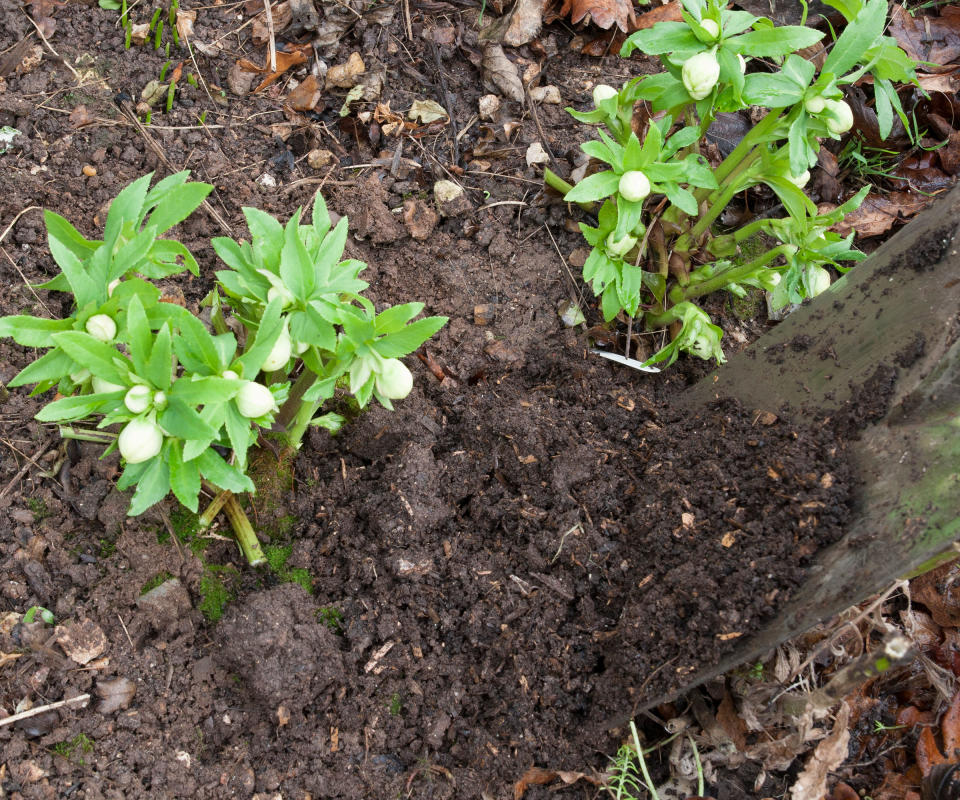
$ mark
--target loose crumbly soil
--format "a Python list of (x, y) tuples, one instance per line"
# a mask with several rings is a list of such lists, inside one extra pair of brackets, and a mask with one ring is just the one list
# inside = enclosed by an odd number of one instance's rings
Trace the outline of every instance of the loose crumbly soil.
[[(537, 127), (520, 106), (505, 100), (505, 117), (523, 123), (484, 170), (452, 175), (466, 185), (473, 209), (441, 222), (427, 241), (412, 240), (396, 210), (406, 199), (427, 197), (450, 163), (450, 130), (404, 142), (403, 155), (422, 164), (395, 178), (386, 166), (349, 170), (396, 146), (385, 138), (372, 147), (327, 111), (316, 121), (292, 115), (268, 92), (215, 105), (200, 88), (186, 87), (169, 114), (155, 113), (151, 131), (170, 163), (216, 185), (211, 202), (241, 238), (243, 205), (254, 205), (285, 218), (321, 186), (332, 210), (352, 219), (348, 255), (368, 261), (372, 300), (382, 304), (418, 299), (451, 321), (424, 350), (444, 381), (413, 356), (416, 387), (394, 414), (372, 407), (337, 436), (313, 432), (296, 463), (294, 487), (278, 506), (253, 508), (266, 540), (292, 548), (282, 574), (305, 569), (313, 591), (243, 567), (232, 544), (223, 538), (177, 539), (183, 521), (170, 504), (133, 521), (113, 486), (116, 459), (97, 460), (92, 445), (62, 447), (57, 432), (32, 421), (43, 399), (5, 392), (0, 465), (2, 611), (43, 605), (66, 625), (89, 621), (105, 634), (105, 646), (82, 668), (43, 625), (0, 627), (0, 652), (18, 654), (0, 663), (0, 715), (89, 692), (95, 701), (0, 729), (0, 789), (13, 797), (73, 797), (506, 798), (526, 768), (602, 769), (621, 732), (608, 730), (648, 697), (674, 689), (767, 621), (801, 581), (813, 554), (842, 534), (852, 479), (835, 435), (725, 403), (679, 417), (672, 401), (708, 367), (682, 361), (660, 376), (629, 372), (590, 355), (582, 330), (564, 329), (556, 309), (577, 294), (563, 259), (582, 241), (564, 228), (565, 208), (543, 203), (537, 177), (522, 159)], [(0, 226), (31, 205), (53, 209), (92, 236), (103, 223), (105, 205), (130, 179), (165, 167), (113, 104), (117, 92), (137, 96), (165, 60), (148, 48), (125, 50), (115, 13), (72, 2), (56, 9), (52, 45), (86, 79), (83, 87), (51, 53), (28, 74), (8, 74), (0, 100), (0, 121), (25, 133), (0, 160)], [(459, 21), (456, 6), (411, 4), (414, 38), (406, 40), (400, 13), (388, 28), (358, 23), (328, 61), (341, 64), (353, 49), (388, 68), (383, 97), (397, 110), (437, 92), (415, 76), (437, 74), (423, 29)], [(26, 287), (52, 274), (40, 213), (28, 210), (1, 242), (2, 313), (61, 313), (64, 300)], [(628, 65), (578, 56), (561, 28), (549, 33), (543, 83), (558, 84), (565, 103), (585, 104), (591, 81), (620, 82)], [(461, 130), (477, 108), (479, 72), (467, 56), (479, 47), (467, 28), (461, 48), (439, 48)], [(180, 283), (189, 306), (207, 291), (216, 260), (204, 241), (224, 232), (200, 211), (176, 232), (199, 256), (203, 276)], [(573, 158), (583, 133), (558, 106), (540, 106), (539, 115), (557, 158)], [(221, 86), (239, 54), (261, 60), (241, 31), (218, 59), (195, 54), (208, 84)], [(199, 8), (195, 39), (208, 43), (240, 25), (238, 6)], [(21, 8), (0, 6), (0, 51), (34, 31)], [(738, 319), (717, 300), (731, 350), (757, 335), (764, 322)], [(5, 384), (32, 356), (6, 341), (0, 345), (0, 380)], [(303, 155), (315, 146), (334, 150), (340, 169), (310, 170)], [(110, 711), (105, 681), (132, 680), (136, 695)], [(151, 603), (137, 602), (142, 590), (169, 576), (180, 579)], [(212, 586), (222, 586), (230, 601), (218, 625), (203, 615), (217, 612)], [(68, 115), (84, 104), (93, 123), (76, 128)], [(458, 144), (467, 155), (480, 143), (475, 125)], [(490, 304), (493, 320), (476, 325), (474, 306)], [(270, 125), (294, 123), (285, 145)], [(534, 785), (524, 795), (532, 800), (554, 794)], [(744, 796), (725, 783), (716, 796)], [(195, 127), (204, 110), (209, 131)]]

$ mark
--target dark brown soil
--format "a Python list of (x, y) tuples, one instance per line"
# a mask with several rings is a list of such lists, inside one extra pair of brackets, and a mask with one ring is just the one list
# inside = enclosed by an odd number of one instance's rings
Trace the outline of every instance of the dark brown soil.
[[(801, 580), (813, 554), (842, 534), (851, 479), (835, 436), (724, 403), (685, 417), (672, 412), (673, 399), (708, 369), (683, 361), (661, 376), (629, 373), (589, 355), (581, 332), (563, 329), (556, 308), (576, 292), (562, 259), (581, 243), (564, 229), (565, 208), (541, 203), (538, 178), (522, 159), (538, 128), (519, 105), (506, 104), (505, 118), (523, 122), (490, 167), (460, 176), (474, 209), (441, 222), (428, 241), (411, 240), (396, 210), (446, 176), (453, 147), (448, 128), (431, 140), (406, 139), (403, 156), (419, 163), (392, 177), (387, 166), (350, 170), (396, 145), (338, 127), (339, 96), (318, 121), (292, 115), (268, 92), (216, 105), (201, 88), (185, 86), (170, 114), (155, 113), (151, 130), (169, 162), (215, 184), (211, 202), (241, 238), (241, 205), (255, 205), (285, 218), (321, 185), (332, 210), (351, 217), (350, 255), (368, 261), (372, 299), (381, 304), (417, 299), (452, 321), (425, 350), (446, 376), (442, 383), (415, 358), (416, 389), (393, 413), (371, 408), (335, 438), (314, 432), (296, 462), (296, 485), (277, 508), (255, 507), (266, 539), (292, 548), (285, 570), (306, 570), (312, 591), (242, 567), (229, 540), (173, 536), (183, 523), (172, 504), (132, 521), (112, 484), (117, 465), (85, 445), (62, 448), (57, 432), (32, 421), (41, 401), (18, 390), (4, 397), (0, 479), (0, 607), (5, 614), (43, 604), (64, 624), (88, 621), (106, 636), (104, 649), (81, 668), (43, 625), (0, 625), (0, 684), (0, 715), (89, 692), (96, 702), (0, 728), (0, 789), (13, 797), (124, 797), (505, 798), (526, 768), (602, 769), (618, 742), (617, 725), (646, 698), (680, 688), (686, 676), (717, 659), (770, 618)], [(0, 234), (29, 205), (55, 209), (91, 236), (103, 222), (105, 205), (125, 183), (149, 170), (168, 170), (113, 103), (119, 91), (136, 97), (165, 61), (150, 49), (125, 50), (116, 12), (72, 3), (56, 10), (52, 46), (87, 79), (82, 87), (50, 52), (33, 72), (5, 75), (0, 121), (25, 133), (1, 159)], [(428, 12), (412, 4), (414, 39), (406, 40), (399, 15), (389, 28), (361, 22), (328, 61), (341, 64), (353, 49), (388, 68), (383, 100), (399, 110), (437, 90), (416, 79), (436, 72), (423, 30), (459, 15), (454, 6), (434, 2)], [(1, 313), (60, 313), (63, 300), (26, 286), (52, 274), (40, 213), (28, 210), (3, 239)], [(543, 82), (558, 85), (565, 102), (585, 103), (589, 80), (619, 81), (629, 66), (584, 58), (569, 50), (567, 32), (551, 32)], [(477, 39), (466, 26), (461, 47), (439, 49), (461, 130), (478, 106)], [(198, 255), (204, 272), (181, 286), (189, 304), (206, 293), (215, 262), (204, 241), (223, 232), (200, 212), (177, 233)], [(557, 105), (539, 107), (555, 156), (573, 159), (582, 133)], [(259, 61), (242, 31), (216, 59), (196, 54), (207, 83), (222, 87), (239, 50)], [(195, 40), (208, 43), (239, 25), (236, 6), (199, 8)], [(0, 55), (34, 31), (22, 9), (0, 5)], [(715, 303), (732, 348), (756, 335), (763, 322), (739, 322)], [(0, 342), (0, 381), (6, 383), (33, 355)], [(343, 169), (314, 172), (303, 157), (313, 146), (334, 149)], [(117, 677), (134, 681), (137, 693), (112, 711), (105, 698)], [(223, 621), (211, 623), (215, 586), (231, 595)], [(482, 135), (475, 127), (457, 145), (467, 167)], [(85, 104), (93, 123), (74, 128), (68, 113)], [(475, 325), (474, 306), (493, 305), (493, 322)], [(143, 601), (141, 591), (171, 576), (180, 579)], [(530, 787), (529, 800), (553, 796), (545, 787)], [(204, 110), (209, 131), (195, 127)]]

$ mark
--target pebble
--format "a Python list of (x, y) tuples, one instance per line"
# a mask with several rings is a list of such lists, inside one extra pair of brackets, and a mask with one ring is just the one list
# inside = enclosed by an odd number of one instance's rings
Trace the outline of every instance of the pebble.
[(89, 177), (93, 177), (97, 175), (97, 170), (93, 165), (87, 164), (82, 167), (82, 171), (85, 176)]

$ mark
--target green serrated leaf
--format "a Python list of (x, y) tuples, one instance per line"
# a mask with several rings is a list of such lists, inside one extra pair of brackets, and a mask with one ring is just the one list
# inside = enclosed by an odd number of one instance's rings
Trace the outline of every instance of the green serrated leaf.
[(587, 202), (601, 200), (614, 194), (617, 190), (620, 177), (615, 171), (603, 171), (587, 177), (580, 181), (563, 199), (567, 202)]
[(128, 510), (128, 516), (138, 516), (152, 506), (164, 499), (170, 491), (170, 480), (168, 464), (164, 460), (162, 454), (147, 462), (147, 466), (140, 474), (136, 483), (137, 487)]
[(398, 331), (387, 335), (379, 339), (373, 344), (373, 348), (384, 358), (397, 358), (408, 354), (414, 351), (435, 334), (448, 321), (448, 317), (438, 316), (425, 318), (411, 323)]
[(198, 507), (198, 498), (201, 486), (200, 474), (196, 459), (184, 461), (180, 442), (172, 441), (169, 450), (169, 480), (171, 489), (181, 504), (196, 514)]
[(126, 359), (113, 347), (98, 340), (86, 333), (78, 331), (67, 331), (53, 334), (54, 342), (75, 362), (102, 379), (115, 384), (126, 385), (128, 381), (129, 366), (125, 366)]
[(823, 33), (810, 28), (798, 26), (784, 26), (775, 28), (761, 28), (726, 39), (725, 45), (745, 56), (765, 58), (779, 58), (813, 45), (823, 37)]

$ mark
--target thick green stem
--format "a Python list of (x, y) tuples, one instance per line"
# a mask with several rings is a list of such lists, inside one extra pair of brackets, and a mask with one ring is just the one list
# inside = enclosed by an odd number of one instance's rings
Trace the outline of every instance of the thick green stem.
[(316, 413), (322, 405), (323, 401), (322, 399), (313, 403), (302, 403), (290, 426), (287, 431), (286, 436), (288, 446), (295, 450), (298, 449), (311, 421)]
[(117, 435), (109, 432), (83, 429), (76, 429), (69, 425), (60, 425), (59, 430), (61, 438), (68, 439), (72, 439), (102, 444), (111, 444), (117, 439)]
[(769, 226), (770, 219), (757, 219), (746, 225), (734, 232), (733, 237), (738, 244), (763, 231)]
[[(753, 151), (737, 165), (736, 169), (731, 172), (725, 181), (721, 185), (718, 195), (716, 190), (708, 199), (710, 206), (700, 217), (695, 225), (683, 239), (694, 241), (702, 235), (722, 212), (736, 193), (742, 189), (739, 178), (761, 157), (759, 151)], [(676, 249), (681, 249), (679, 241)]]
[(780, 120), (780, 111), (775, 109), (768, 112), (766, 116), (749, 131), (740, 142), (718, 167), (715, 173), (716, 178), (719, 183), (723, 183), (757, 144), (761, 144), (766, 137)]
[(304, 368), (302, 372), (290, 390), (287, 399), (278, 413), (276, 420), (277, 425), (287, 431), (286, 435), (288, 445), (295, 448), (302, 437), (303, 430), (295, 440), (293, 437), (291, 427), (294, 421), (298, 419), (303, 405), (302, 401), (306, 391), (317, 381), (317, 375), (310, 370)]
[(229, 520), (241, 550), (251, 566), (258, 566), (265, 563), (266, 559), (259, 542), (250, 522), (235, 496), (231, 493), (226, 499), (223, 508)]
[[(571, 191), (575, 187), (548, 168), (544, 168), (544, 180), (546, 184), (564, 196)], [(576, 204), (589, 213), (595, 213), (596, 207), (596, 203), (592, 202), (581, 202)]]
[(674, 292), (678, 287), (671, 293), (671, 301), (680, 302), (709, 294), (747, 277), (760, 268), (775, 260), (778, 256), (785, 255), (793, 250), (793, 245), (784, 244), (773, 248), (756, 259), (745, 264), (725, 271), (706, 280), (689, 286), (680, 290), (675, 297)]
[(230, 490), (220, 489), (203, 512), (198, 518), (198, 526), (202, 529), (209, 527), (213, 522), (222, 509), (228, 498), (232, 493)]

